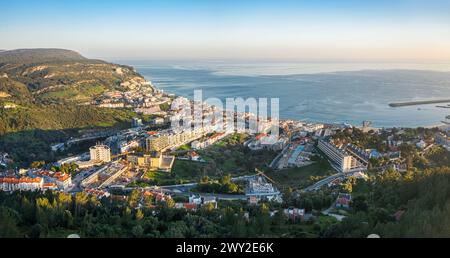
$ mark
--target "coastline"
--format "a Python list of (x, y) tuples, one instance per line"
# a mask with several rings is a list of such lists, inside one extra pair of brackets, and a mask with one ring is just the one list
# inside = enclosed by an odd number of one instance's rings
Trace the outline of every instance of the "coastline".
[[(387, 127), (379, 126), (372, 126), (365, 128), (368, 130), (381, 130), (387, 128), (412, 128), (410, 129), (423, 127), (428, 129), (437, 128), (441, 129), (446, 127), (445, 123), (439, 122), (441, 123), (437, 123), (423, 126), (391, 126)], [(334, 122), (334, 123), (319, 121), (308, 121), (303, 119), (287, 118), (282, 118), (278, 119), (281, 121), (285, 121), (289, 120), (301, 122), (314, 124), (315, 123), (331, 126), (338, 124), (349, 124), (353, 126), (354, 127), (362, 129), (364, 127), (349, 123), (340, 123)], [(165, 90), (160, 88), (152, 82), (151, 83), (152, 87), (157, 90), (162, 92), (166, 95), (171, 95), (175, 97), (181, 97), (189, 99), (190, 101), (194, 101), (190, 97), (186, 97), (179, 95), (176, 93), (171, 93), (165, 92)], [(143, 75), (134, 67), (133, 67), (141, 76), (147, 80), (144, 75)]]
[[(405, 81), (395, 82), (394, 71), (379, 71), (371, 73), (374, 78), (357, 73), (345, 73), (338, 75), (317, 75), (257, 76), (250, 77), (231, 75), (217, 75), (214, 66), (208, 66), (208, 63), (201, 63), (203, 70), (191, 70), (187, 68), (195, 68), (194, 64), (186, 64), (182, 70), (166, 63), (162, 63), (147, 61), (152, 65), (136, 67), (136, 70), (148, 80), (152, 81), (158, 88), (171, 93), (192, 99), (194, 90), (202, 89), (206, 98), (212, 97), (223, 100), (236, 97), (248, 98), (249, 96), (258, 97), (274, 97), (280, 99), (280, 118), (315, 123), (341, 124), (346, 123), (358, 126), (364, 121), (371, 121), (374, 128), (409, 128), (442, 126), (441, 122), (447, 114), (448, 110), (429, 105), (418, 108), (413, 106), (408, 106), (400, 108), (391, 108), (388, 103), (396, 101), (395, 96), (400, 96), (404, 99), (433, 99), (432, 93), (433, 87), (426, 91), (419, 91), (417, 97), (410, 92), (418, 92), (416, 88), (405, 91), (410, 85)], [(429, 86), (428, 82), (417, 74), (418, 85)], [(386, 82), (385, 87), (376, 91), (370, 91), (381, 81)], [(351, 95), (338, 90), (345, 86), (351, 89)], [(226, 69), (236, 69), (241, 67), (232, 65)], [(380, 94), (385, 91), (389, 91), (391, 95)], [(408, 74), (412, 78), (416, 78), (414, 74)], [(372, 98), (368, 99), (367, 94), (371, 94)], [(343, 82), (350, 81), (349, 85)], [(133, 63), (125, 62), (127, 64), (133, 65)]]

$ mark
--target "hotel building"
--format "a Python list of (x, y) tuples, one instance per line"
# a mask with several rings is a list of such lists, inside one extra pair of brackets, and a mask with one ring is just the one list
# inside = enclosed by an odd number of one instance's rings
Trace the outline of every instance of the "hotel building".
[(340, 148), (328, 141), (320, 139), (318, 143), (318, 148), (328, 157), (332, 164), (332, 166), (340, 172), (348, 172), (359, 167), (355, 158), (351, 155), (347, 153), (344, 149)]

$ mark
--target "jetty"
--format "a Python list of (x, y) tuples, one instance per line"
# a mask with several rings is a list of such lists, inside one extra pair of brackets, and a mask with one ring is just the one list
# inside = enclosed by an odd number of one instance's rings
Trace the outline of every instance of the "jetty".
[(436, 100), (432, 100), (416, 101), (402, 102), (390, 103), (389, 106), (392, 107), (413, 106), (416, 105), (435, 104), (440, 103), (450, 103), (450, 99), (440, 99)]

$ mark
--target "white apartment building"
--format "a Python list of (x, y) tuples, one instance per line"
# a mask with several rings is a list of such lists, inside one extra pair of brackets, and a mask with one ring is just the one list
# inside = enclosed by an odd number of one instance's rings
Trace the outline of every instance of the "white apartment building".
[(111, 151), (109, 147), (105, 145), (97, 145), (90, 148), (90, 159), (91, 161), (95, 161), (110, 162), (111, 160)]
[(122, 142), (120, 145), (120, 151), (121, 153), (125, 153), (129, 151), (130, 149), (134, 148), (139, 147), (139, 142), (136, 140), (132, 140), (128, 142)]
[(200, 128), (200, 130), (188, 130), (180, 132), (169, 132), (157, 134), (151, 136), (146, 139), (146, 147), (148, 151), (164, 151), (168, 149), (180, 146), (188, 143), (198, 139), (205, 135), (208, 132)]
[(3, 178), (0, 178), (0, 190), (5, 191), (14, 191), (18, 190), (23, 191), (34, 191), (43, 189), (44, 181), (44, 179), (40, 177), (33, 178), (27, 177), (16, 178), (14, 177), (7, 177)]
[(68, 174), (64, 174), (64, 175), (57, 178), (56, 178), (55, 182), (58, 188), (58, 189), (63, 190), (67, 190), (72, 183), (71, 176)]
[(341, 172), (347, 172), (358, 167), (356, 159), (352, 156), (344, 151), (333, 144), (325, 140), (319, 140), (318, 147), (336, 166), (335, 167)]
[(324, 128), (324, 125), (322, 124), (308, 124), (303, 126), (303, 130), (307, 132), (312, 133), (319, 130)]

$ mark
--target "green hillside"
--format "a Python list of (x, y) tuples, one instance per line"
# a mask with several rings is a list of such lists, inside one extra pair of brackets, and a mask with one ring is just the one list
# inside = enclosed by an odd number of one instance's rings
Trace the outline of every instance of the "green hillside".
[(0, 51), (0, 63), (15, 63), (19, 64), (32, 63), (54, 62), (61, 61), (75, 61), (88, 60), (78, 53), (74, 51), (62, 49), (18, 49), (16, 50), (4, 51)]
[(125, 81), (136, 77), (143, 78), (130, 67), (113, 64), (98, 60), (87, 59), (75, 52), (66, 50), (39, 50), (22, 50), (8, 51), (0, 53), (0, 77), (7, 77), (11, 80), (22, 83), (32, 92), (35, 98), (39, 100), (41, 96), (55, 91), (56, 92), (70, 91), (82, 87), (102, 87), (105, 89), (113, 89)]
[(95, 97), (107, 91), (116, 89), (120, 90), (121, 83), (134, 78), (143, 78), (130, 67), (113, 64), (102, 61), (88, 59), (73, 51), (57, 49), (24, 49), (20, 50), (7, 51), (0, 53), (0, 107), (15, 105), (11, 108), (2, 110), (0, 134), (32, 129), (43, 129), (48, 130), (69, 128), (73, 126), (82, 126), (94, 124), (105, 124), (122, 117), (124, 112), (100, 109), (88, 106), (79, 106), (90, 101)]
[[(22, 50), (5, 51), (0, 53), (0, 152), (5, 151), (16, 157), (22, 156), (12, 147), (11, 143), (24, 143), (31, 149), (35, 146), (49, 146), (52, 140), (52, 134), (56, 135), (56, 132), (69, 131), (63, 135), (67, 138), (71, 136), (72, 129), (79, 129), (89, 127), (108, 127), (121, 126), (125, 123), (130, 121), (134, 114), (131, 110), (98, 108), (87, 104), (95, 97), (107, 91), (116, 90), (123, 90), (119, 84), (134, 79), (144, 80), (142, 76), (137, 73), (131, 67), (108, 63), (100, 60), (94, 60), (88, 59), (73, 51), (57, 49), (26, 49)], [(34, 133), (35, 129), (48, 132), (44, 138), (39, 136), (43, 134)], [(47, 148), (35, 148), (42, 149), (45, 155)]]

